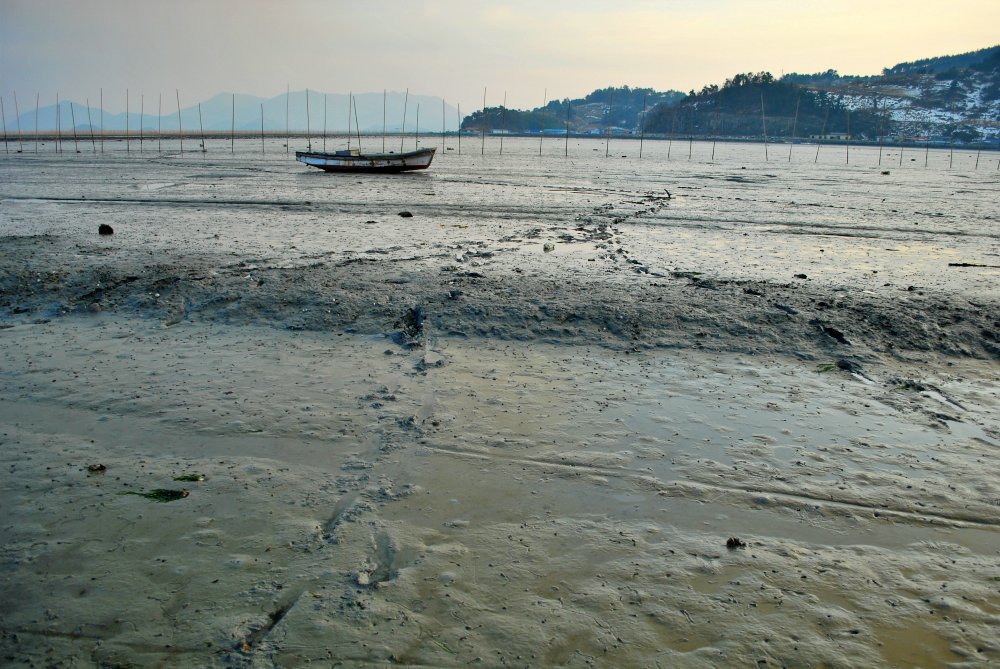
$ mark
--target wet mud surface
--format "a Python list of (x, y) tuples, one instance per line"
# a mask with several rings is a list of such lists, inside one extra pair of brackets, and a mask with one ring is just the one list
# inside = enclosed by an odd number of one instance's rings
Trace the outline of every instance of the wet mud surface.
[[(0, 653), (12, 666), (298, 666), (309, 662), (348, 666), (988, 666), (1000, 660), (995, 630), (1000, 618), (1000, 481), (993, 466), (1000, 443), (997, 180), (990, 173), (907, 166), (884, 176), (875, 164), (761, 163), (753, 147), (728, 146), (717, 163), (665, 159), (666, 146), (647, 145), (643, 158), (604, 158), (603, 144), (580, 142), (569, 160), (516, 140), (499, 156), (440, 154), (427, 174), (360, 178), (310, 173), (280, 156), (216, 155), (21, 157), (0, 163), (0, 412), (2, 528)], [(164, 503), (135, 494), (158, 490), (188, 491)]]

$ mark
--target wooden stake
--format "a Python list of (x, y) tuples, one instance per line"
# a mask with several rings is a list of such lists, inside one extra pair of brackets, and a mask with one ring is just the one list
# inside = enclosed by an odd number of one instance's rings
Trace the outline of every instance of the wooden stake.
[(567, 97), (567, 105), (565, 125), (565, 136), (564, 157), (568, 157), (569, 124), (571, 107), (571, 103)]
[[(881, 166), (884, 141), (885, 117), (886, 112), (885, 103), (883, 100), (883, 111), (879, 118), (879, 151), (878, 166)], [(878, 114), (878, 104), (876, 99), (875, 108), (875, 113)]]
[(3, 99), (0, 95), (0, 117), (2, 117), (3, 124), (4, 146), (5, 150), (5, 154), (9, 154), (9, 150), (6, 124), (5, 111), (3, 105)]
[(382, 145), (382, 153), (385, 153), (386, 128), (387, 108), (387, 91), (385, 88), (383, 91), (383, 122)]
[(850, 111), (848, 108), (847, 113), (847, 132), (846, 155), (846, 163), (844, 164), (849, 164), (849, 153), (851, 136), (850, 129)]
[(929, 154), (929, 145), (930, 129), (925, 127), (925, 137), (926, 135), (925, 144), (925, 168), (929, 167), (928, 166)]
[(407, 113), (408, 103), (408, 87), (405, 94), (404, 101), (403, 119), (401, 129), (401, 135), (400, 152), (402, 153), (404, 149), (405, 129), (405, 122)]
[(158, 147), (158, 152), (162, 154), (162, 92), (158, 94), (158, 131), (157, 135)]
[(90, 97), (86, 98), (88, 121), (88, 126), (90, 130), (90, 135), (92, 142), (92, 148), (94, 153), (96, 154), (96, 145), (91, 115), (91, 109), (89, 103), (89, 98)]
[(721, 108), (721, 91), (718, 91), (716, 97), (716, 107), (715, 120), (713, 128), (713, 138), (712, 155), (711, 159), (714, 163), (716, 145), (717, 141), (719, 125), (719, 119)]
[[(328, 94), (324, 92), (324, 100), (323, 133), (323, 151), (326, 152), (327, 126), (327, 110), (328, 106), (327, 102)], [(384, 144), (384, 138), (383, 141)]]
[(39, 114), (40, 94), (36, 91), (36, 102), (35, 125), (35, 133), (34, 131), (35, 138), (34, 143), (35, 141), (34, 153), (37, 154), (38, 152), (38, 126)]
[(607, 127), (606, 148), (606, 159), (609, 155), (609, 151), (611, 135), (612, 112), (613, 108), (613, 89), (611, 90), (608, 111)]
[(640, 135), (639, 158), (641, 161), (643, 150), (644, 135), (645, 129), (645, 124), (647, 113), (647, 103), (648, 93), (644, 93), (644, 97), (643, 110), (642, 120), (640, 126)]
[(761, 101), (762, 121), (762, 128), (764, 145), (765, 155), (765, 162), (769, 161), (768, 160), (768, 148), (767, 141), (766, 120), (764, 104), (764, 99), (763, 92), (761, 92), (760, 97)]
[(263, 105), (261, 102), (260, 106), (261, 116), (261, 137), (262, 157), (265, 153), (264, 128), (264, 114)]
[(309, 90), (310, 89), (306, 88), (306, 100), (307, 122), (307, 151), (311, 151), (311, 125), (310, 118), (309, 95)]
[[(544, 126), (539, 129), (540, 133), (539, 142), (539, 156), (542, 157), (542, 142), (544, 134)], [(542, 113), (544, 116), (544, 110), (547, 103), (547, 89), (545, 87), (543, 97)]]
[(231, 154), (234, 155), (235, 151), (235, 92), (232, 95), (232, 104), (231, 111), (232, 109), (231, 120)]
[(100, 118), (101, 151), (102, 155), (104, 152), (104, 125), (103, 116), (104, 112), (103, 107), (103, 88), (99, 88), (99, 96)]
[(446, 129), (446, 122), (445, 117), (446, 111), (446, 107), (444, 99), (442, 97), (442, 156), (446, 151), (445, 135)]
[[(949, 146), (950, 144), (949, 169), (952, 169), (953, 165), (954, 134), (955, 123), (953, 119), (950, 135)], [(955, 104), (953, 100), (952, 105), (952, 117), (954, 120), (954, 114)]]
[(56, 124), (57, 128), (56, 147), (56, 153), (62, 153), (61, 144), (61, 108), (59, 98), (59, 94), (57, 91), (56, 96)]
[[(905, 136), (902, 132), (900, 135), (900, 150), (899, 167), (902, 167), (903, 161), (903, 154), (905, 146)], [(904, 131), (908, 124), (908, 112), (904, 112), (904, 121), (903, 125)]]
[(289, 153), (290, 137), (289, 121), (290, 107), (290, 85), (286, 83), (286, 142), (285, 146), (286, 150), (286, 155)]
[(73, 131), (74, 143), (74, 149), (75, 153), (80, 153), (78, 146), (78, 138), (75, 121), (75, 115), (74, 106), (72, 101), (70, 101), (71, 113), (71, 122)]
[(130, 153), (129, 134), (129, 92), (127, 87), (126, 92), (126, 109), (125, 130), (125, 134), (127, 153)]
[(139, 128), (140, 136), (140, 154), (143, 150), (143, 131), (144, 109), (144, 94), (141, 94), (140, 119), (140, 124)]
[(181, 109), (179, 97), (179, 89), (175, 89), (177, 103), (178, 115), (179, 132), (180, 148), (180, 154), (183, 155), (183, 130), (181, 113)]
[(694, 107), (692, 106), (690, 115), (690, 119), (691, 126), (689, 129), (689, 156), (688, 158), (690, 163), (692, 158), (693, 146), (694, 116)]
[(17, 128), (18, 138), (18, 142), (19, 148), (18, 153), (23, 153), (23, 146), (21, 129), (19, 117), (19, 107), (16, 92), (17, 90), (13, 91), (13, 95), (15, 107), (15, 119)]
[(817, 145), (816, 155), (814, 160), (814, 164), (818, 162), (818, 158), (820, 149), (824, 140), (825, 130), (829, 117), (831, 107), (827, 106), (826, 112), (822, 126), (821, 131)]
[(486, 122), (486, 94), (487, 90), (484, 86), (483, 109), (481, 131), (481, 155), (484, 155), (485, 151), (485, 144)]
[(460, 107), (460, 103), (458, 103), (457, 106), (458, 137), (458, 152), (461, 156), (461, 148), (462, 126), (462, 119)]
[(361, 145), (360, 124), (358, 120), (356, 100), (354, 102), (354, 109), (355, 127), (357, 134), (358, 146), (359, 152), (361, 149)]
[(668, 145), (668, 153), (667, 160), (670, 160), (671, 151), (675, 133), (676, 123), (679, 106), (679, 103), (675, 103), (672, 121), (670, 137)]
[(504, 90), (503, 103), (501, 110), (501, 114), (502, 118), (500, 139), (499, 154), (502, 155), (503, 147), (504, 136), (506, 132), (506, 102), (507, 92)]
[(207, 153), (207, 148), (205, 142), (205, 136), (203, 127), (202, 112), (201, 105), (199, 101), (198, 106), (199, 124), (201, 139), (201, 147), (202, 153)]
[(793, 125), (791, 141), (789, 149), (788, 161), (790, 164), (792, 155), (792, 150), (795, 141), (797, 128), (797, 123), (802, 92), (800, 90), (797, 97), (796, 107)]

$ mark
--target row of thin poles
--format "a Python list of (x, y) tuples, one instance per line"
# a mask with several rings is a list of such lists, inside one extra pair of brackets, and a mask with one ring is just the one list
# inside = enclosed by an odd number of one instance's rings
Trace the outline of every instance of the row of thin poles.
[[(352, 115), (359, 149), (362, 144), (355, 97), (350, 92), (348, 103), (348, 151), (352, 140)], [(613, 91), (611, 91), (607, 111), (605, 157), (609, 157), (613, 126)], [(721, 97), (717, 94), (712, 136), (712, 160), (714, 160), (720, 125)], [(767, 122), (764, 96), (761, 92), (761, 126), (765, 161), (769, 160)], [(888, 115), (887, 105), (883, 102), (879, 123), (879, 167), (882, 163), (885, 127)], [(56, 151), (62, 153), (61, 103), (56, 93)], [(484, 87), (481, 132), (481, 154), (485, 155), (485, 142), (487, 122), (487, 89)], [(18, 98), (15, 90), (13, 94), (19, 153), (24, 151)], [(286, 154), (290, 152), (290, 88), (286, 86), (286, 107), (285, 144)], [(126, 88), (126, 107), (125, 130), (126, 152), (131, 152), (131, 135), (129, 127), (131, 96)], [(404, 151), (409, 94), (406, 89), (400, 137), (400, 151)], [(143, 152), (144, 140), (145, 94), (140, 99), (139, 152)], [(845, 164), (850, 164), (851, 135), (850, 130), (850, 110), (846, 110)], [(306, 88), (307, 150), (312, 151), (311, 115), (309, 109), (310, 90)], [(506, 90), (501, 108), (501, 125), (499, 153), (503, 154), (503, 141), (506, 134)], [(86, 98), (89, 134), (93, 152), (98, 152), (90, 104)], [(104, 152), (104, 127), (103, 88), (99, 92), (100, 130), (100, 152)], [(796, 106), (788, 157), (790, 163), (796, 135), (801, 97), (800, 93)], [(162, 152), (162, 93), (158, 98), (157, 148)], [(235, 154), (236, 95), (232, 94), (231, 135), (231, 152)], [(69, 101), (75, 152), (80, 153), (74, 103)], [(181, 154), (184, 137), (179, 90), (175, 90)], [(0, 116), (3, 120), (5, 153), (9, 153), (9, 140), (3, 99), (0, 95)], [(640, 127), (639, 154), (641, 159), (645, 137), (645, 118), (648, 111), (645, 95), (643, 101), (643, 122)], [(200, 151), (207, 152), (201, 106), (198, 102)], [(666, 159), (671, 159), (678, 110), (675, 106)], [(34, 152), (38, 152), (38, 124), (40, 95), (36, 93)], [(829, 108), (821, 129), (814, 162), (818, 160), (829, 117)], [(387, 91), (383, 90), (383, 117), (382, 150), (385, 152)], [(567, 104), (565, 124), (565, 143), (564, 154), (568, 156), (569, 125), (571, 106)], [(327, 126), (327, 95), (324, 94), (323, 131), (323, 150), (326, 150)], [(446, 124), (446, 103), (442, 99), (442, 150), (445, 150)], [(419, 117), (420, 107), (418, 103), (414, 133), (414, 149), (419, 147)], [(458, 127), (458, 151), (461, 155), (461, 107), (457, 107)], [(262, 103), (260, 107), (262, 154), (264, 151), (264, 111)], [(953, 166), (954, 137), (953, 131), (950, 140), (949, 168)], [(688, 135), (688, 160), (692, 158), (694, 135)], [(929, 139), (925, 144), (925, 168), (928, 163)], [(905, 143), (900, 146), (899, 164), (902, 165)], [(978, 169), (982, 147), (981, 141), (975, 162)], [(543, 134), (539, 138), (539, 155), (542, 155)], [(542, 108), (547, 104), (547, 89), (545, 89)]]

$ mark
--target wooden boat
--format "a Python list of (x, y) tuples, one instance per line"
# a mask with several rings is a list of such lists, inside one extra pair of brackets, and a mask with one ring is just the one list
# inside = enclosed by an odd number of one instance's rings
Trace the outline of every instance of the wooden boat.
[(402, 153), (386, 153), (362, 154), (359, 149), (340, 150), (332, 153), (322, 152), (308, 152), (296, 151), (296, 161), (330, 172), (398, 172), (424, 169), (428, 168), (436, 152), (436, 148), (424, 148), (418, 150)]

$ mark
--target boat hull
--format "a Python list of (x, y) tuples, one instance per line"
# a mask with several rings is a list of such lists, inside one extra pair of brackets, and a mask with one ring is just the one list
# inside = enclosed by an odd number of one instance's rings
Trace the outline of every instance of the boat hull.
[(387, 153), (383, 154), (350, 154), (315, 152), (296, 152), (296, 160), (310, 166), (329, 172), (357, 172), (390, 173), (427, 169), (430, 165), (437, 149), (429, 148), (400, 154)]

